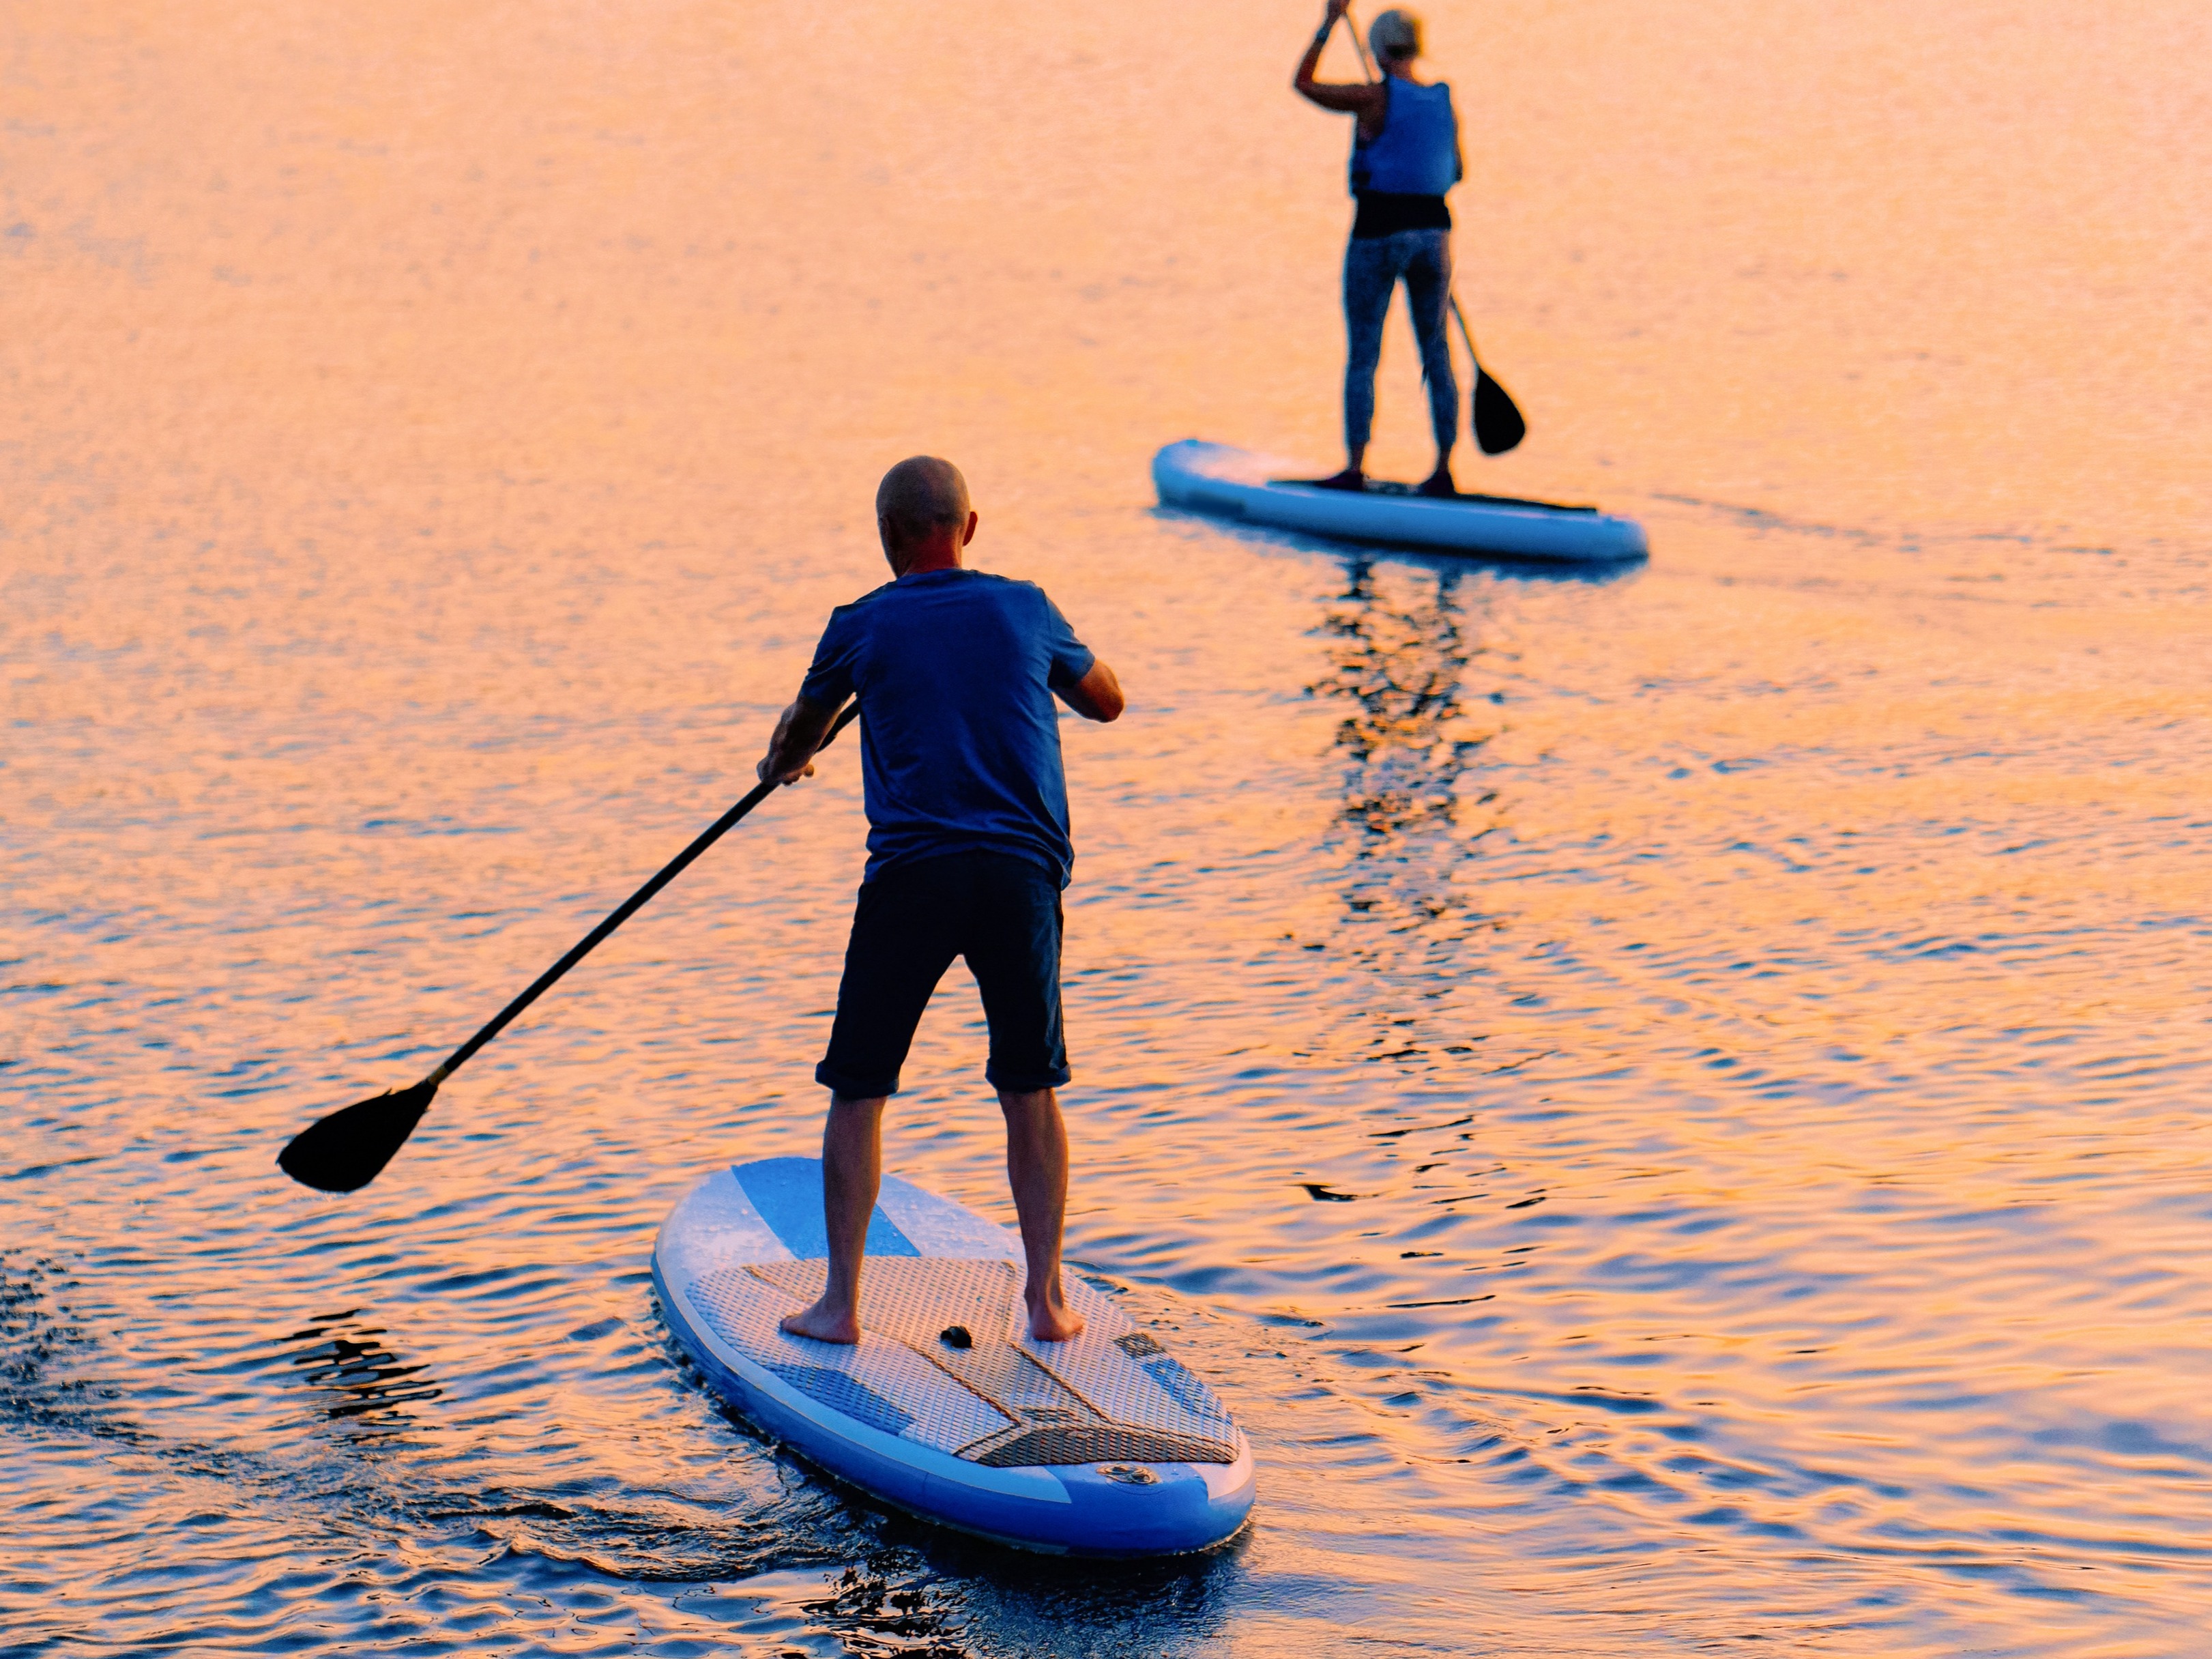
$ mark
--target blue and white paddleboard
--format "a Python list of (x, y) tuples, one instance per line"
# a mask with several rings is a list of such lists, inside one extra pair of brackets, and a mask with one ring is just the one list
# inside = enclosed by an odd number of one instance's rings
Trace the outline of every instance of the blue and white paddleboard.
[(1255, 1502), (1254, 1464), (1249, 1443), (1216, 1395), (1111, 1302), (1073, 1274), (1063, 1274), (1067, 1303), (1087, 1321), (1085, 1334), (1067, 1343), (1038, 1343), (1027, 1334), (1018, 1237), (955, 1203), (886, 1175), (867, 1237), (859, 1345), (833, 1345), (782, 1334), (779, 1319), (812, 1303), (825, 1283), (826, 1246), (818, 1159), (788, 1158), (758, 1161), (712, 1175), (682, 1199), (663, 1225), (653, 1255), (653, 1277), (668, 1324), (720, 1395), (772, 1436), (851, 1485), (919, 1516), (1029, 1550), (1095, 1556), (1149, 1555), (1201, 1550), (1237, 1533)]
[(1644, 529), (1637, 522), (1587, 507), (1476, 495), (1431, 499), (1399, 485), (1372, 484), (1364, 492), (1329, 489), (1284, 477), (1295, 465), (1225, 445), (1187, 439), (1164, 447), (1153, 458), (1153, 477), (1161, 504), (1242, 520), (1254, 524), (1357, 541), (1428, 550), (1583, 562), (1621, 561), (1644, 557), (1649, 550)]

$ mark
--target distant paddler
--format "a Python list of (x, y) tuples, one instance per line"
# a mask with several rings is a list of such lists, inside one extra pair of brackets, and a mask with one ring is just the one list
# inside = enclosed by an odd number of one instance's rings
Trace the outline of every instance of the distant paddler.
[(1449, 463), (1458, 431), (1459, 392), (1445, 332), (1452, 286), (1451, 222), (1444, 196), (1464, 175), (1458, 125), (1447, 84), (1422, 82), (1415, 68), (1422, 51), (1421, 21), (1407, 9), (1391, 9), (1374, 17), (1369, 41), (1383, 74), (1376, 82), (1352, 84), (1319, 83), (1314, 75), (1330, 35), (1348, 9), (1348, 0), (1328, 0), (1324, 21), (1299, 64), (1294, 88), (1319, 106), (1357, 117), (1349, 178), (1357, 210), (1344, 264), (1343, 293), (1348, 337), (1343, 412), (1348, 466), (1323, 484), (1354, 491), (1364, 488), (1364, 461), (1371, 435), (1375, 377), (1389, 301), (1401, 280), (1405, 284), (1426, 382), (1437, 455), (1434, 472), (1419, 487), (1425, 495), (1455, 494)]

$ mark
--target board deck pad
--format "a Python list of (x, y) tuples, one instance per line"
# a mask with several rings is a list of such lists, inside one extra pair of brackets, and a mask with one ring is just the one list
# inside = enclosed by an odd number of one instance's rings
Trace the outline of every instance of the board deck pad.
[[(1028, 1334), (1019, 1242), (1011, 1231), (895, 1176), (886, 1176), (867, 1236), (857, 1345), (833, 1344), (784, 1334), (778, 1322), (817, 1298), (827, 1276), (819, 1162), (787, 1158), (742, 1165), (703, 1181), (672, 1213), (655, 1252), (654, 1272), (672, 1325), (735, 1401), (766, 1422), (777, 1415), (768, 1378), (807, 1401), (778, 1426), (835, 1469), (881, 1492), (933, 1466), (943, 1518), (1017, 1542), (1033, 1542), (1011, 1529), (962, 1517), (956, 1487), (962, 1480), (1045, 1480), (1044, 1498), (1064, 1507), (1076, 1496), (1115, 1507), (1132, 1543), (1120, 1553), (1201, 1547), (1235, 1529), (1251, 1504), (1251, 1451), (1227, 1410), (1207, 1385), (1080, 1275), (1062, 1272), (1063, 1293), (1086, 1328), (1069, 1342), (1040, 1343)], [(1143, 1500), (1185, 1513), (1152, 1532), (1123, 1511)], [(1096, 1499), (1101, 1482), (1120, 1483), (1122, 1498)], [(1041, 1547), (1085, 1547), (1079, 1537)], [(952, 1467), (975, 1472), (945, 1483)]]
[[(826, 1260), (794, 1260), (723, 1269), (692, 1283), (689, 1297), (725, 1341), (812, 1397), (883, 1429), (988, 1467), (1068, 1465), (1115, 1460), (1232, 1463), (1237, 1455), (1231, 1419), (1206, 1385), (1081, 1280), (1062, 1275), (1070, 1304), (1086, 1318), (1085, 1332), (1068, 1343), (1039, 1344), (1026, 1334), (1020, 1264), (1007, 1260), (883, 1256), (865, 1264), (861, 1303), (862, 1342), (848, 1346), (793, 1337), (778, 1329), (778, 1320), (817, 1298), (826, 1279)], [(972, 1346), (961, 1350), (942, 1339), (955, 1326), (969, 1332)]]

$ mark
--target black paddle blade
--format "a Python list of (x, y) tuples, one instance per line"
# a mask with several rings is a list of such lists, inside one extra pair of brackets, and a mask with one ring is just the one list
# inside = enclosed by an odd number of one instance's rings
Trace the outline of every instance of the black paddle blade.
[(1473, 427), (1479, 447), (1486, 455), (1502, 454), (1516, 447), (1526, 435), (1526, 422), (1506, 389), (1478, 365), (1477, 381), (1473, 398)]
[(374, 1179), (410, 1134), (434, 1097), (438, 1085), (428, 1079), (403, 1090), (389, 1091), (325, 1116), (295, 1136), (279, 1155), (279, 1166), (295, 1181), (321, 1191), (343, 1194), (356, 1191)]

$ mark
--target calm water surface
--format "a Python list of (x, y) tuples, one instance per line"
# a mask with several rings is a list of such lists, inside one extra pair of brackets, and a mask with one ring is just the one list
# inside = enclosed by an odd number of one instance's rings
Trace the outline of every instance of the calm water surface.
[[(245, 3), (15, 7), (0, 21), (0, 1647), (10, 1653), (1478, 1654), (2186, 1655), (2212, 1611), (2212, 1136), (2207, 1133), (2206, 591), (2212, 556), (2209, 12), (2193, 3), (1436, 3), (1431, 45), (1470, 121), (1461, 291), (1534, 435), (1468, 483), (1599, 501), (1648, 523), (1651, 562), (1605, 576), (1355, 554), (1157, 511), (1144, 469), (1158, 443), (1198, 434), (1334, 462), (1343, 129), (1287, 94), (1307, 5), (727, 5)], [(1066, 732), (1081, 857), (1069, 914), (1076, 1260), (1231, 1399), (1263, 1460), (1256, 1525), (1211, 1559), (1079, 1571), (963, 1542), (832, 1490), (719, 1410), (660, 1327), (645, 1270), (659, 1218), (718, 1163), (804, 1150), (862, 833), (851, 752), (771, 804), (460, 1078), (392, 1170), (350, 1200), (292, 1188), (271, 1160), (309, 1117), (422, 1072), (737, 793), (829, 608), (880, 580), (867, 503), (882, 467), (920, 448), (961, 460), (985, 515), (977, 562), (1043, 581), (1132, 690), (1131, 718)], [(890, 1119), (894, 1168), (1006, 1216), (974, 990), (947, 981)], [(1377, 463), (1403, 477), (1425, 460), (1411, 343), (1394, 321)]]

